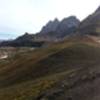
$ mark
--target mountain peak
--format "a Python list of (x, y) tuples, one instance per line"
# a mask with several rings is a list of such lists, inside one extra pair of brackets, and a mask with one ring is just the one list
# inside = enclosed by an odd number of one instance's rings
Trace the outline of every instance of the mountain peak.
[(81, 22), (79, 20), (79, 19), (75, 17), (77, 16), (70, 16), (66, 18), (64, 18), (61, 22), (61, 23), (69, 25), (71, 24), (71, 25), (75, 24), (75, 25)]
[(47, 38), (48, 36), (49, 39), (53, 37), (59, 38), (63, 38), (63, 37), (72, 33), (74, 33), (80, 22), (76, 16), (70, 16), (66, 18), (65, 18), (60, 21), (56, 18), (52, 21), (50, 21), (44, 26), (40, 32), (40, 37), (42, 33), (42, 37), (46, 37)]
[(59, 22), (58, 18), (55, 18), (53, 22)]
[(44, 34), (52, 31), (55, 31), (59, 23), (59, 21), (56, 17), (53, 21), (50, 20), (42, 29), (40, 33)]
[(66, 18), (63, 18), (69, 20), (76, 19), (77, 19), (76, 16), (70, 16)]
[(26, 31), (24, 35), (26, 36), (29, 35), (28, 31), (27, 33)]

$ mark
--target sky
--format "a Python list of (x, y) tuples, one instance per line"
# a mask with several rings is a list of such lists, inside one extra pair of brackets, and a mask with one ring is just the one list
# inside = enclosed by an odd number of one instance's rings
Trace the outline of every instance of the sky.
[(26, 32), (32, 33), (36, 33), (40, 31), (43, 26), (50, 20), (55, 20), (53, 19), (58, 18), (60, 20), (61, 20), (66, 17), (68, 17), (72, 15), (74, 15), (81, 20), (82, 20), (88, 16), (88, 15), (92, 13), (97, 9), (100, 4), (100, 0), (0, 0), (0, 39), (12, 39), (25, 33)]

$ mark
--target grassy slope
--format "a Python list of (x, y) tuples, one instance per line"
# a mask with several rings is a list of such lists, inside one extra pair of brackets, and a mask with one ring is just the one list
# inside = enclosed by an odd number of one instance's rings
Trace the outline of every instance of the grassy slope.
[(32, 100), (41, 92), (47, 89), (52, 87), (59, 82), (62, 78), (66, 77), (73, 72), (73, 73), (76, 72), (81, 69), (85, 69), (85, 67), (87, 71), (89, 68), (93, 69), (97, 66), (100, 65), (99, 58), (100, 60), (100, 47), (98, 47), (94, 45), (85, 44), (81, 43), (69, 43), (63, 42), (59, 44), (55, 44), (51, 45), (47, 48), (42, 48), (38, 50), (38, 49), (34, 51), (20, 54), (16, 54), (16, 56), (12, 59), (10, 58), (8, 62), (3, 64), (3, 68), (1, 65), (0, 74), (0, 88), (1, 86), (0, 93), (0, 100)]

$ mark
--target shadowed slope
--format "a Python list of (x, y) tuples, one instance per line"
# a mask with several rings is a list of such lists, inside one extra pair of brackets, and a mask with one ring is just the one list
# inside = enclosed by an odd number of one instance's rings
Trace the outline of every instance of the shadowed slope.
[[(6, 63), (2, 63), (0, 66), (1, 67), (0, 72), (0, 88), (1, 86), (0, 93), (0, 99), (7, 100), (14, 100), (12, 99), (16, 98), (16, 100), (37, 100), (34, 98), (37, 98), (41, 93), (54, 87), (58, 85), (59, 86), (63, 80), (73, 73), (84, 73), (83, 76), (85, 73), (89, 73), (89, 70), (98, 71), (100, 63), (99, 58), (100, 60), (100, 47), (96, 45), (92, 44), (72, 42), (66, 43), (67, 42), (64, 42), (60, 43), (50, 44), (49, 47), (45, 48), (37, 49), (33, 51), (24, 53), (17, 53), (13, 58), (9, 58)], [(78, 75), (74, 77), (78, 77), (81, 75)], [(3, 64), (3, 68), (2, 66)], [(10, 89), (10, 93), (9, 91)]]

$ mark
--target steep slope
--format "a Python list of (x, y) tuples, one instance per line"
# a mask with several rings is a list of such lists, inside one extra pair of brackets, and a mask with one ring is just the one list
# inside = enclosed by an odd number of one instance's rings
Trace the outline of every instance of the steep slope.
[(80, 34), (85, 35), (85, 34), (97, 36), (100, 35), (100, 6), (94, 13), (89, 16), (84, 20), (83, 19), (83, 23), (82, 21), (80, 25), (79, 24), (79, 29), (78, 30)]
[[(37, 49), (34, 51), (22, 53), (17, 53), (13, 58), (9, 58), (6, 63), (4, 62), (0, 62), (0, 95), (0, 99), (7, 100), (15, 100), (13, 99), (20, 100), (41, 100), (44, 98), (48, 100), (51, 100), (50, 98), (56, 98), (52, 100), (54, 100), (58, 100), (58, 97), (60, 97), (59, 100), (63, 100), (67, 99), (68, 97), (70, 98), (67, 93), (73, 97), (75, 96), (74, 92), (68, 93), (67, 88), (71, 89), (73, 92), (75, 87), (76, 89), (78, 84), (79, 88), (81, 86), (81, 82), (86, 82), (83, 84), (87, 84), (87, 81), (91, 79), (92, 75), (92, 73), (94, 77), (95, 73), (99, 73), (99, 69), (100, 61), (99, 62), (100, 56), (100, 47), (99, 45), (83, 43), (71, 42), (67, 43), (65, 42), (61, 42), (63, 43), (50, 44), (49, 47), (45, 48)], [(82, 93), (76, 96), (78, 96), (79, 97), (83, 95), (83, 93)], [(67, 84), (66, 88), (61, 88)], [(66, 84), (67, 80), (70, 83)], [(85, 97), (83, 97), (83, 100), (86, 100)], [(75, 98), (75, 100), (81, 100), (76, 98)], [(79, 82), (77, 84), (75, 82)], [(79, 79), (81, 78), (82, 80)], [(85, 93), (86, 89), (84, 92)]]

